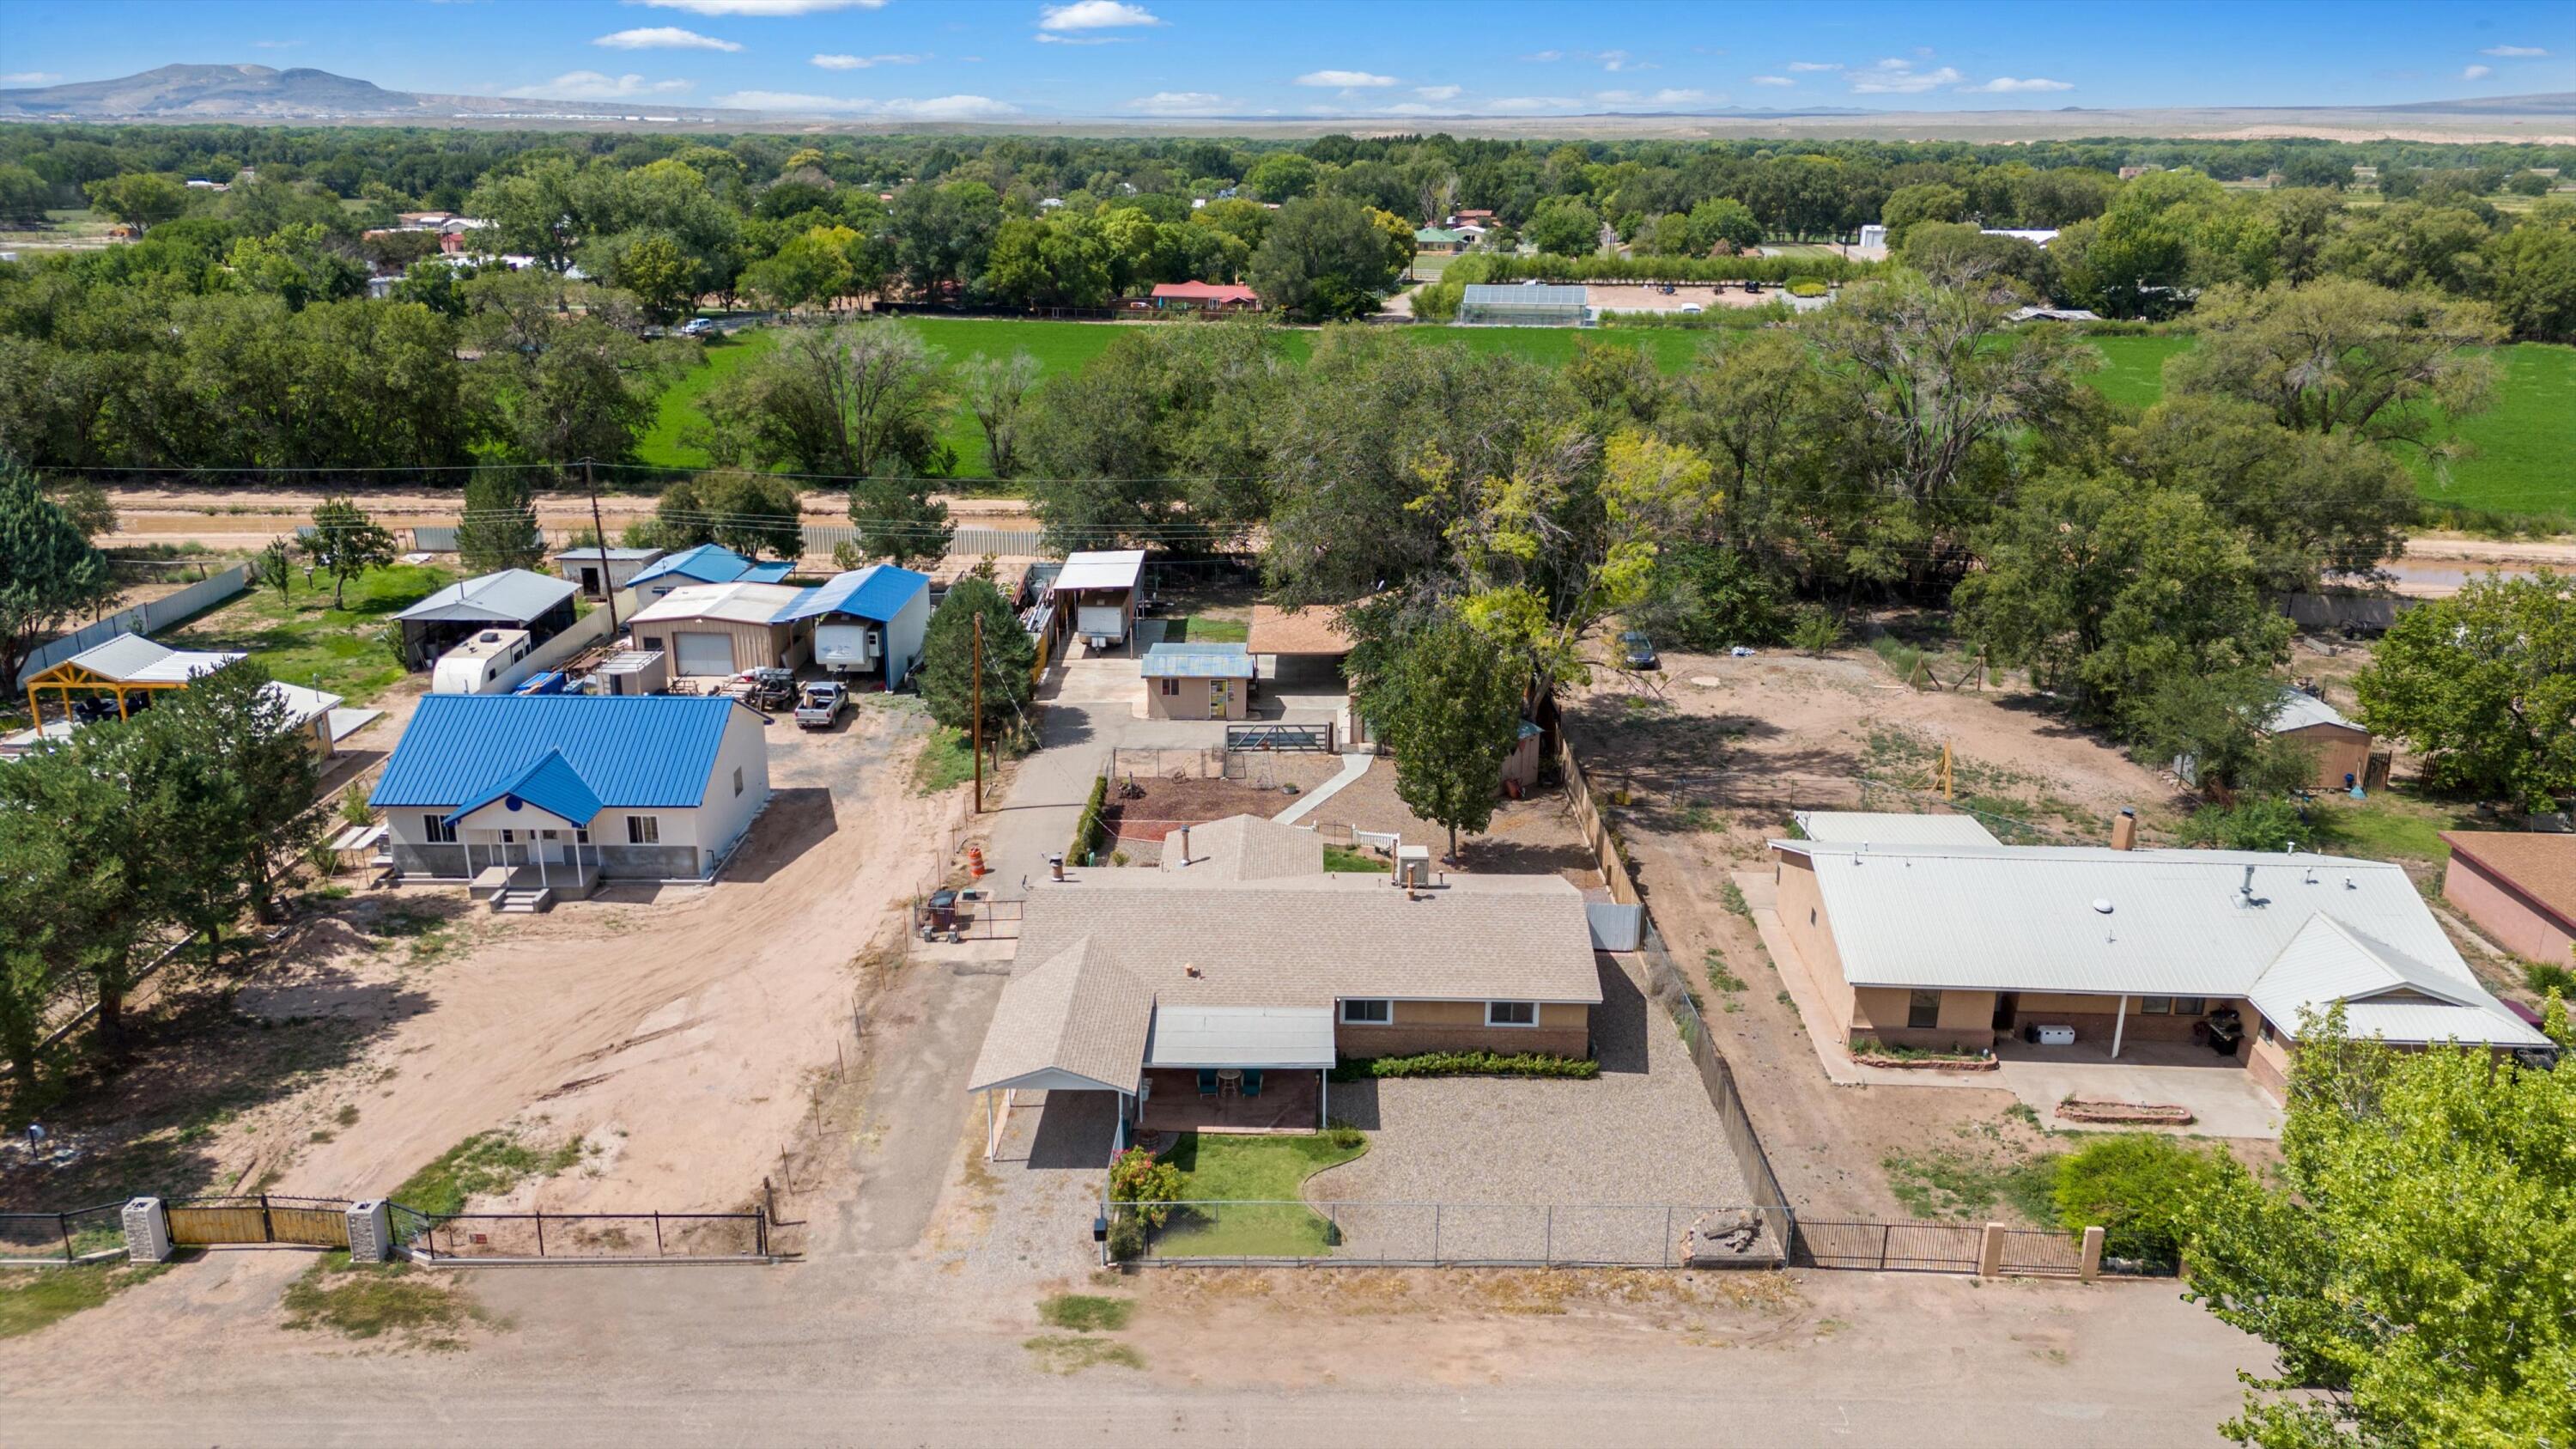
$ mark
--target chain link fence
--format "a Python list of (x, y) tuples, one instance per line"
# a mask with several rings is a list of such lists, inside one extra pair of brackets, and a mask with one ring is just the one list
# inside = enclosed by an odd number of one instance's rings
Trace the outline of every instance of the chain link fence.
[(98, 1257), (121, 1257), (125, 1250), (120, 1203), (58, 1212), (0, 1213), (0, 1265), (75, 1263)]
[[(1283, 1265), (1613, 1267), (1776, 1267), (1784, 1260), (1780, 1244), (1768, 1227), (1776, 1210), (1738, 1205), (1278, 1201), (1158, 1203), (1168, 1213), (1163, 1227), (1147, 1231), (1140, 1262), (1198, 1266)], [(1121, 1219), (1138, 1213), (1136, 1204), (1114, 1205)]]
[(395, 1203), (387, 1205), (394, 1242), (420, 1261), (522, 1259), (620, 1261), (669, 1258), (710, 1259), (769, 1257), (769, 1216), (763, 1208), (737, 1213), (554, 1214), (545, 1212), (426, 1214)]

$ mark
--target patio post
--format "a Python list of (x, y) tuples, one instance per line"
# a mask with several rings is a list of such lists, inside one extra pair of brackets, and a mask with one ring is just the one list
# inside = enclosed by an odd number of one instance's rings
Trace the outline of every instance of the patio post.
[(1327, 1130), (1329, 1126), (1328, 1099), (1329, 1093), (1329, 1069), (1319, 1069), (1319, 1131)]
[(2119, 1056), (2124, 1038), (2125, 1019), (2127, 1002), (2127, 994), (2122, 994), (2119, 999), (2118, 1013), (2115, 1019), (2115, 1033), (2110, 1055), (2114, 1060)]

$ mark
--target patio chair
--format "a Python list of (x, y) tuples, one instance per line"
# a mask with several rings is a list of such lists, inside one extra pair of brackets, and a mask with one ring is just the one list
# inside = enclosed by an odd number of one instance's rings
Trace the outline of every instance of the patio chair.
[(1240, 1085), (1240, 1095), (1245, 1098), (1258, 1098), (1262, 1089), (1264, 1072), (1260, 1069), (1244, 1069)]
[(1217, 1075), (1215, 1069), (1198, 1069), (1197, 1074), (1197, 1092), (1202, 1099), (1214, 1099), (1218, 1094), (1219, 1089)]

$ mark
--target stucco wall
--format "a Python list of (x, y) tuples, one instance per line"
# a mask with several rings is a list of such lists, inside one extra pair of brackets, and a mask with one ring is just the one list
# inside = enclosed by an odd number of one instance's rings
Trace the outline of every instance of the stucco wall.
[(2290, 1046), (2286, 1039), (2277, 1036), (2271, 1042), (2261, 1040), (2260, 1015), (2249, 1011), (2247, 1019), (2248, 1035), (2242, 1052), (2246, 1059), (2248, 1074), (2277, 1101), (2285, 1098)]
[(2484, 867), (2455, 853), (2445, 870), (2443, 896), (2503, 948), (2528, 960), (2560, 964), (2568, 963), (2572, 937), (2568, 931)]
[[(690, 842), (702, 850), (701, 871), (709, 872), (737, 846), (771, 793), (768, 765), (766, 728), (761, 716), (745, 707), (732, 710), (706, 791), (705, 802), (688, 826)], [(733, 791), (732, 778), (738, 768), (745, 784), (739, 795)]]
[[(655, 881), (693, 879), (699, 874), (695, 847), (602, 845), (581, 847), (582, 861), (590, 863), (596, 855), (602, 878)], [(388, 851), (397, 869), (406, 875), (448, 880), (467, 879), (465, 846), (426, 843), (399, 838), (388, 830)], [(479, 841), (472, 850), (475, 869), (483, 869), (494, 863), (492, 850)], [(511, 847), (513, 861), (527, 859), (525, 845)]]
[[(2193, 1040), (2193, 1028), (2207, 1014), (2147, 1014), (2142, 1008), (2142, 997), (2129, 997), (2125, 1027), (2119, 1027), (2119, 997), (2084, 994), (2023, 993), (2016, 1008), (2015, 1027), (2032, 1023), (2074, 1026), (2081, 1040), (2110, 1043), (2117, 1028), (2121, 1042), (2187, 1042)], [(2235, 1006), (2251, 1015), (2250, 1009), (2233, 998), (2206, 998), (2208, 1012)]]
[[(1791, 969), (1802, 966), (1824, 1001), (1830, 1020), (1852, 1025), (1860, 1021), (1855, 994), (1843, 977), (1840, 960), (1822, 904), (1813, 866), (1804, 855), (1779, 854), (1775, 861), (1776, 913), (1801, 959)], [(1901, 1004), (1897, 1022), (1903, 1020)]]
[[(1223, 686), (1227, 691), (1226, 708), (1221, 718), (1238, 721), (1247, 717), (1249, 690), (1246, 680), (1171, 679), (1147, 678), (1142, 681), (1145, 692), (1148, 717), (1157, 719), (1204, 720), (1219, 718), (1211, 709), (1210, 695), (1212, 690)], [(1166, 682), (1172, 686), (1172, 692), (1164, 692)]]
[(1420, 1052), (1478, 1050), (1505, 1053), (1534, 1053), (1576, 1057), (1590, 1054), (1589, 1007), (1583, 1004), (1540, 1003), (1537, 1027), (1489, 1027), (1484, 1024), (1484, 1002), (1394, 1001), (1391, 1005), (1392, 1022), (1385, 1025), (1337, 1023), (1335, 1044), (1340, 1055), (1355, 1057), (1408, 1055)]

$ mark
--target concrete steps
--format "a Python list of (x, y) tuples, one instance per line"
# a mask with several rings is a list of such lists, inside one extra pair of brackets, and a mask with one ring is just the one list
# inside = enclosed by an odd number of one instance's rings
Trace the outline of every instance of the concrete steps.
[(536, 890), (518, 889), (505, 890), (494, 894), (492, 910), (499, 914), (535, 914), (549, 911), (553, 902), (553, 892), (549, 889), (541, 888)]

